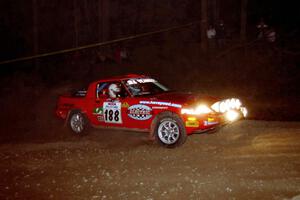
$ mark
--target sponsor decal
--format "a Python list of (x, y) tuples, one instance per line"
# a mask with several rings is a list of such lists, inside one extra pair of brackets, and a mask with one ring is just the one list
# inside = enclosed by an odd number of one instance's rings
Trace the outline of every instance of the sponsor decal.
[(185, 127), (199, 127), (199, 122), (197, 121), (186, 121), (185, 125), (187, 126)]
[(103, 121), (104, 121), (103, 111), (103, 107), (98, 107), (94, 109), (93, 114), (98, 116), (96, 116), (97, 118), (97, 120), (102, 122)]
[(208, 118), (208, 120), (203, 122), (205, 123), (204, 124), (205, 126), (218, 124), (220, 122), (215, 121), (214, 118)]
[(152, 109), (149, 107), (145, 105), (137, 104), (138, 105), (133, 105), (128, 108), (128, 116), (133, 119), (138, 120), (147, 120), (151, 118), (152, 116)]
[(149, 78), (141, 78), (139, 79), (131, 79), (127, 81), (128, 86), (129, 85), (133, 85), (138, 83), (142, 83), (157, 82), (153, 79)]
[(102, 115), (103, 113), (103, 107), (98, 107), (94, 109), (93, 114), (98, 115)]
[(104, 120), (104, 116), (102, 115), (98, 115), (97, 118), (98, 121), (103, 122)]
[(122, 102), (122, 108), (128, 108), (129, 106), (128, 102), (124, 102), (123, 104)]
[(208, 117), (207, 121), (210, 122), (215, 122), (215, 119), (211, 117)]
[(169, 107), (157, 106), (153, 106), (152, 109), (167, 109)]
[(103, 107), (118, 108), (119, 107), (121, 103), (118, 101), (107, 101), (109, 102), (104, 102), (104, 106)]
[(183, 106), (179, 104), (176, 104), (169, 102), (151, 101), (140, 101), (140, 104), (148, 104), (155, 105), (164, 106), (168, 106), (173, 107), (180, 108)]

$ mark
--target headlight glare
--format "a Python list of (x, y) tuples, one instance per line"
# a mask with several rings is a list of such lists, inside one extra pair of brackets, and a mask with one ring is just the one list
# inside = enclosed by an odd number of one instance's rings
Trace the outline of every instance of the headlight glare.
[(230, 111), (227, 111), (225, 115), (227, 120), (232, 122), (237, 120), (239, 117), (239, 113), (237, 111), (233, 110), (228, 110)]
[(217, 103), (214, 103), (211, 107), (214, 111), (219, 112), (220, 112), (220, 102), (215, 102)]
[(196, 109), (196, 113), (203, 114), (201, 113), (206, 114), (212, 112), (212, 111), (208, 106), (204, 105), (199, 105)]
[(230, 98), (232, 99), (228, 99), (214, 103), (211, 107), (214, 111), (224, 113), (230, 110), (235, 109), (240, 109), (242, 104), (240, 100), (236, 98)]
[(241, 107), (241, 111), (243, 115), (243, 117), (245, 117), (246, 118), (248, 114), (248, 110), (244, 107)]
[(181, 111), (181, 114), (185, 114), (194, 115), (206, 114), (212, 112), (212, 111), (208, 106), (204, 105), (200, 105), (198, 106), (194, 109), (187, 109), (183, 108)]
[(226, 102), (221, 102), (220, 105), (220, 112), (224, 113), (224, 111), (225, 113), (227, 109), (227, 105)]

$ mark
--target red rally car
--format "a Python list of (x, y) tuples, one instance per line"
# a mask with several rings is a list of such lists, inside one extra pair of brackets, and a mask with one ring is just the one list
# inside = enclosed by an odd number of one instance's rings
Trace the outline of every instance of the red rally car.
[(131, 74), (97, 81), (90, 84), (87, 90), (78, 91), (73, 94), (67, 94), (59, 97), (55, 113), (60, 118), (66, 121), (67, 125), (75, 134), (85, 134), (90, 126), (98, 128), (106, 128), (127, 129), (135, 131), (141, 131), (150, 132), (150, 136), (163, 146), (171, 148), (182, 145), (186, 141), (187, 135), (214, 130), (221, 125), (246, 117), (247, 113), (247, 109), (242, 104), (240, 100), (236, 98), (231, 98), (222, 100), (215, 97), (204, 96), (187, 93), (176, 92), (169, 89), (151, 77), (140, 75)]

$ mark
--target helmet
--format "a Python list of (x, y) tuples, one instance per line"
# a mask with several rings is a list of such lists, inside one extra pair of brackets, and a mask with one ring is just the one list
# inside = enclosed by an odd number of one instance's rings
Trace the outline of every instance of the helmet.
[(108, 87), (108, 91), (110, 98), (116, 98), (118, 93), (121, 91), (120, 87), (116, 84), (114, 83), (112, 84)]

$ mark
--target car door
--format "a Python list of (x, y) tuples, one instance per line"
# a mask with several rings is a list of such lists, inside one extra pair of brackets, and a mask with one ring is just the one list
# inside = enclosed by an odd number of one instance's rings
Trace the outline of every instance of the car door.
[(133, 97), (129, 97), (122, 100), (122, 110), (124, 122), (124, 126), (126, 126), (126, 128), (135, 129), (139, 129), (143, 130), (145, 129), (149, 129), (151, 123), (153, 118), (152, 111), (152, 110), (149, 106), (140, 104), (140, 102), (142, 98)]
[[(113, 81), (115, 82), (109, 82), (99, 83), (97, 86), (97, 92), (96, 99), (93, 110), (93, 116), (94, 124), (99, 126), (120, 128), (141, 129), (148, 129), (150, 126), (152, 119), (153, 119), (152, 110), (149, 106), (140, 104), (140, 100), (143, 98), (132, 97), (123, 84), (120, 82)], [(115, 97), (109, 96), (109, 87), (113, 84), (117, 84), (120, 88), (119, 94)]]
[(91, 110), (92, 110), (91, 120), (93, 125), (100, 126), (105, 126), (104, 118), (103, 105), (105, 101), (107, 101), (108, 98), (107, 87), (109, 83), (105, 82), (101, 82), (97, 84), (95, 94), (95, 98), (93, 101)]
[[(126, 127), (124, 123), (124, 117), (126, 117), (125, 113), (123, 113), (124, 111), (122, 108), (122, 102), (124, 102), (128, 95), (127, 91), (125, 90), (124, 89), (121, 83), (117, 81), (112, 81), (114, 82), (105, 82), (97, 84), (96, 99), (93, 110), (93, 117), (96, 125), (108, 127)], [(119, 93), (115, 96), (111, 96), (110, 93), (109, 89), (112, 85), (116, 85), (121, 88)]]

